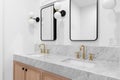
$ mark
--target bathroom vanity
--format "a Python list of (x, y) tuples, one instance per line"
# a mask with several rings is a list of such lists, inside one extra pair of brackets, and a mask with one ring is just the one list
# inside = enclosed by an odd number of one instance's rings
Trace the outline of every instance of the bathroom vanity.
[[(71, 57), (67, 57), (59, 55), (42, 55), (38, 54), (40, 55), (14, 55), (14, 80), (46, 80), (120, 80), (119, 73), (120, 75), (119, 68), (114, 69), (114, 68), (109, 69), (109, 67), (107, 70), (106, 66), (95, 65), (97, 64), (93, 62), (88, 62), (80, 61), (79, 64), (76, 60), (69, 58)], [(96, 62), (99, 63), (101, 62)], [(114, 71), (111, 71), (112, 70)]]
[(45, 71), (41, 69), (37, 68), (34, 67), (20, 62), (16, 61), (14, 61), (14, 80), (71, 80), (64, 77), (54, 74), (50, 72)]

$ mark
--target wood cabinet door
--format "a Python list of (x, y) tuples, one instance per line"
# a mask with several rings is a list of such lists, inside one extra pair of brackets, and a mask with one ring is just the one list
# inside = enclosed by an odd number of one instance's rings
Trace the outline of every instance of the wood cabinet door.
[(14, 80), (25, 80), (25, 76), (24, 67), (22, 65), (15, 63), (14, 64)]
[(27, 65), (14, 61), (14, 72), (13, 77), (14, 75), (14, 80), (71, 80), (69, 79), (58, 75), (45, 71), (32, 67), (28, 65)]
[(41, 80), (69, 80), (69, 79), (56, 75), (48, 72), (44, 72), (42, 76), (43, 79)]
[(41, 77), (41, 72), (39, 72), (33, 69), (27, 68), (27, 72), (26, 70), (25, 73), (26, 80), (42, 80)]

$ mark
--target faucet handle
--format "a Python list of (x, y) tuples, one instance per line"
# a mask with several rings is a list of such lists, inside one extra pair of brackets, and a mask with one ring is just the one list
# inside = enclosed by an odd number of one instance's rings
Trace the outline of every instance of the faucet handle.
[(40, 49), (40, 53), (43, 53), (44, 52), (43, 49)]
[(90, 53), (89, 56), (89, 60), (92, 61), (93, 61), (94, 55), (95, 54)]
[(78, 60), (80, 57), (80, 52), (75, 52), (75, 55)]
[(48, 54), (49, 54), (49, 49), (45, 49), (45, 53)]

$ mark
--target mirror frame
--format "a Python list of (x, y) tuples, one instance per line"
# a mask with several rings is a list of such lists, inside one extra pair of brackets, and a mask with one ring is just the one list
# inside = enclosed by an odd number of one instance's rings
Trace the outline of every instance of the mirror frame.
[[(54, 36), (53, 40), (52, 39), (50, 40), (43, 40), (42, 37), (42, 26), (43, 28), (42, 23), (42, 10), (51, 6), (55, 7), (54, 6), (53, 2), (52, 4), (47, 4), (41, 7), (40, 12), (40, 20), (41, 18), (40, 23), (40, 37), (41, 41), (51, 41), (55, 41), (57, 38), (57, 20), (54, 18), (54, 14), (53, 15), (53, 26), (54, 24), (53, 29), (53, 38)], [(54, 13), (55, 13), (56, 12), (54, 8)]]
[(72, 40), (71, 37), (71, 1), (73, 0), (70, 0), (69, 5), (69, 15), (70, 13), (69, 18), (69, 27), (70, 25), (69, 30), (69, 39), (72, 41), (96, 41), (98, 38), (98, 30), (99, 26), (98, 28), (99, 24), (98, 25), (99, 21), (99, 1), (97, 0), (97, 4), (96, 2), (97, 5), (96, 8), (97, 6), (96, 10), (97, 8), (96, 13), (97, 11), (96, 19), (97, 17), (96, 21), (97, 19), (96, 24), (96, 39), (92, 40)]

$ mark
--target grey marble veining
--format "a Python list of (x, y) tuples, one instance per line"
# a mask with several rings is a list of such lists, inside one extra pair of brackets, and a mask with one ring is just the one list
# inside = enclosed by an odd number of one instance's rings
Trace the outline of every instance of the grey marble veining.
[[(71, 67), (64, 65), (64, 67), (60, 65), (59, 61), (54, 60), (52, 61), (55, 61), (55, 64), (49, 64), (47, 60), (46, 63), (42, 62), (39, 63), (39, 62), (33, 59), (29, 59), (30, 60), (30, 62), (34, 62), (33, 66), (38, 67), (51, 72), (67, 77), (73, 80), (119, 80), (120, 78), (119, 79), (120, 71), (119, 67), (120, 65), (120, 47), (104, 47), (90, 46), (86, 46), (86, 59), (88, 59), (90, 53), (94, 54), (94, 61), (95, 61), (104, 65), (104, 67), (102, 69), (98, 68), (97, 70), (97, 68), (89, 70), (85, 69), (81, 69), (80, 71), (78, 67), (76, 70), (76, 67)], [(50, 54), (55, 55), (62, 56), (66, 57), (75, 58), (75, 52), (81, 51), (80, 50), (80, 46), (72, 45), (49, 45), (45, 46), (50, 50)], [(29, 64), (29, 62), (28, 62), (26, 63), (26, 62), (28, 59), (24, 60), (25, 58), (22, 59), (22, 60), (24, 63)], [(16, 59), (21, 61), (21, 58), (20, 59), (18, 58), (20, 57), (16, 58), (18, 56), (15, 56), (15, 60)], [(38, 49), (37, 47), (36, 52), (40, 53), (39, 48)], [(81, 52), (80, 53), (82, 56)], [(94, 73), (96, 74), (93, 74)]]
[[(70, 65), (66, 63), (60, 62), (63, 60), (67, 58), (70, 58), (68, 57), (63, 56), (59, 55), (55, 55), (55, 54), (53, 55), (47, 55), (40, 57), (35, 57), (28, 55), (14, 55), (14, 60), (30, 65), (34, 67), (38, 68), (54, 73), (68, 78), (72, 80), (120, 80), (120, 76), (119, 76), (120, 74), (119, 69), (120, 71), (119, 66), (117, 70), (116, 70), (113, 68), (109, 69), (102, 67), (87, 68), (83, 67)], [(113, 71), (110, 70), (112, 69)]]
[(87, 49), (87, 53), (90, 52), (91, 52), (95, 54), (96, 60), (97, 60), (104, 61), (102, 60), (106, 61), (119, 62), (120, 54), (120, 47), (92, 47), (88, 46)]
[[(100, 47), (90, 46), (86, 46), (86, 54), (87, 54), (86, 58), (88, 58), (90, 53), (94, 54), (94, 60), (97, 61), (105, 61), (109, 62), (118, 63), (120, 62), (120, 47)], [(47, 45), (47, 48), (50, 49), (50, 54), (60, 55), (64, 56), (75, 57), (75, 52), (81, 51), (80, 50), (80, 46), (70, 45)], [(38, 49), (37, 51), (39, 51)]]

